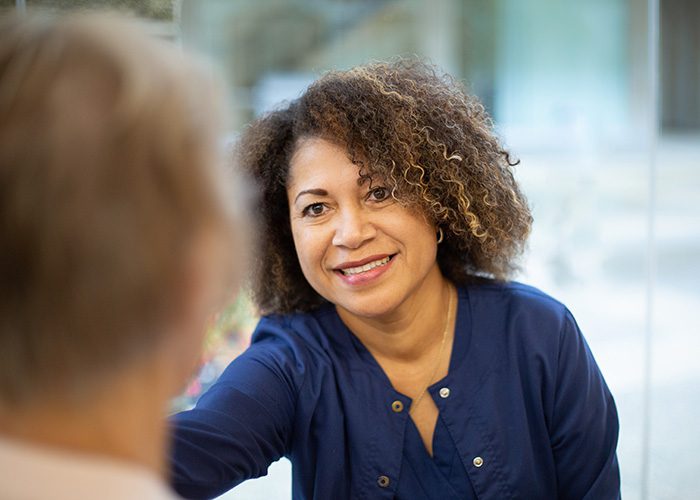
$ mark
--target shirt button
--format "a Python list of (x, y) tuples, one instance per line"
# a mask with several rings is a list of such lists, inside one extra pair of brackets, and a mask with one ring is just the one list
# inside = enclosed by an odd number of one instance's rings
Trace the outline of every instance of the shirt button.
[(388, 487), (390, 483), (390, 479), (386, 476), (384, 475), (380, 475), (377, 479), (377, 483), (380, 487), (384, 488)]
[(478, 456), (473, 459), (473, 465), (478, 468), (482, 467), (482, 466), (484, 462), (483, 458), (479, 456)]
[(397, 400), (393, 402), (391, 406), (393, 411), (397, 413), (399, 413), (403, 411), (404, 407), (403, 403), (401, 401)]
[(439, 390), (439, 394), (441, 398), (448, 398), (450, 395), (450, 390), (448, 387), (444, 387)]

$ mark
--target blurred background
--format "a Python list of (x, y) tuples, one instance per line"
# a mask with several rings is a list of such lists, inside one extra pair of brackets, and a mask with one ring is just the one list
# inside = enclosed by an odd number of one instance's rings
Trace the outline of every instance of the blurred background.
[[(0, 1), (4, 10), (61, 9), (108, 7), (131, 12), (145, 21), (153, 33), (205, 54), (219, 66), (227, 82), (232, 137), (255, 116), (298, 94), (323, 71), (406, 54), (423, 56), (466, 83), (491, 112), (501, 138), (521, 162), (516, 171), (534, 210), (535, 226), (519, 280), (531, 283), (565, 302), (577, 318), (617, 400), (621, 425), (619, 451), (625, 500), (700, 498), (700, 295), (700, 0), (288, 0)], [(201, 374), (173, 407), (185, 408), (213, 381), (224, 366), (247, 345), (256, 320), (253, 306), (242, 296), (214, 322)], [(283, 460), (273, 465), (267, 477), (248, 482), (221, 498), (237, 500), (291, 498), (290, 462)]]

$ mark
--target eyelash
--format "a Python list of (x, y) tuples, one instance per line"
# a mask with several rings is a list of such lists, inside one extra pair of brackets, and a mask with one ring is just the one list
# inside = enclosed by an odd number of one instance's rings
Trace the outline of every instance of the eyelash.
[[(391, 195), (388, 189), (383, 186), (377, 186), (372, 189), (367, 193), (366, 198), (369, 201), (373, 201), (379, 203), (386, 201)], [(312, 212), (313, 207), (319, 207), (327, 208), (326, 204), (321, 202), (317, 202), (308, 205), (302, 209), (302, 216), (316, 218), (314, 217), (319, 217), (325, 214), (325, 209), (323, 212), (316, 214)], [(384, 196), (380, 198), (375, 197), (374, 201), (370, 199), (374, 193), (375, 196), (378, 191), (382, 191), (384, 194)]]
[(326, 208), (326, 207), (324, 203), (317, 202), (319, 203), (313, 203), (305, 207), (302, 211), (302, 216), (314, 217), (318, 217), (322, 215), (326, 212), (321, 213), (317, 214), (312, 213), (312, 207), (320, 206)]
[(377, 186), (372, 189), (368, 192), (367, 197), (368, 198), (374, 193), (375, 193), (380, 190), (384, 192), (384, 197), (380, 198), (378, 198), (374, 201), (381, 202), (387, 200), (391, 195), (391, 194), (387, 188), (383, 186)]

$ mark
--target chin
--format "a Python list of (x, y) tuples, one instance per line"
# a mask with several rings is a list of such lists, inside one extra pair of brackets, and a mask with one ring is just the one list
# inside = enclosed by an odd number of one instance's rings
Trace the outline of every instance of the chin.
[(358, 317), (369, 318), (374, 318), (383, 316), (389, 314), (395, 310), (396, 305), (387, 300), (378, 299), (372, 296), (355, 299), (357, 300), (340, 300), (334, 302), (337, 306)]

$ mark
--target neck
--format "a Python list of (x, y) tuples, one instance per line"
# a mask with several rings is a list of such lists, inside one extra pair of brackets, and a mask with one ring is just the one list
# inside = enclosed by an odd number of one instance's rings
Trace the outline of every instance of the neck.
[(440, 343), (446, 328), (448, 329), (453, 325), (447, 325), (449, 312), (450, 296), (454, 292), (451, 284), (436, 268), (435, 272), (430, 274), (422, 284), (420, 289), (392, 311), (379, 317), (365, 318), (355, 316), (338, 307), (338, 313), (343, 321), (376, 358), (402, 362), (413, 362), (432, 352), (433, 348)]
[(160, 475), (164, 475), (167, 431), (164, 413), (169, 396), (157, 379), (141, 378), (145, 375), (140, 371), (119, 377), (119, 381), (104, 385), (99, 394), (92, 395), (87, 402), (56, 398), (9, 412), (0, 413), (0, 435), (40, 446), (106, 457), (144, 466)]

